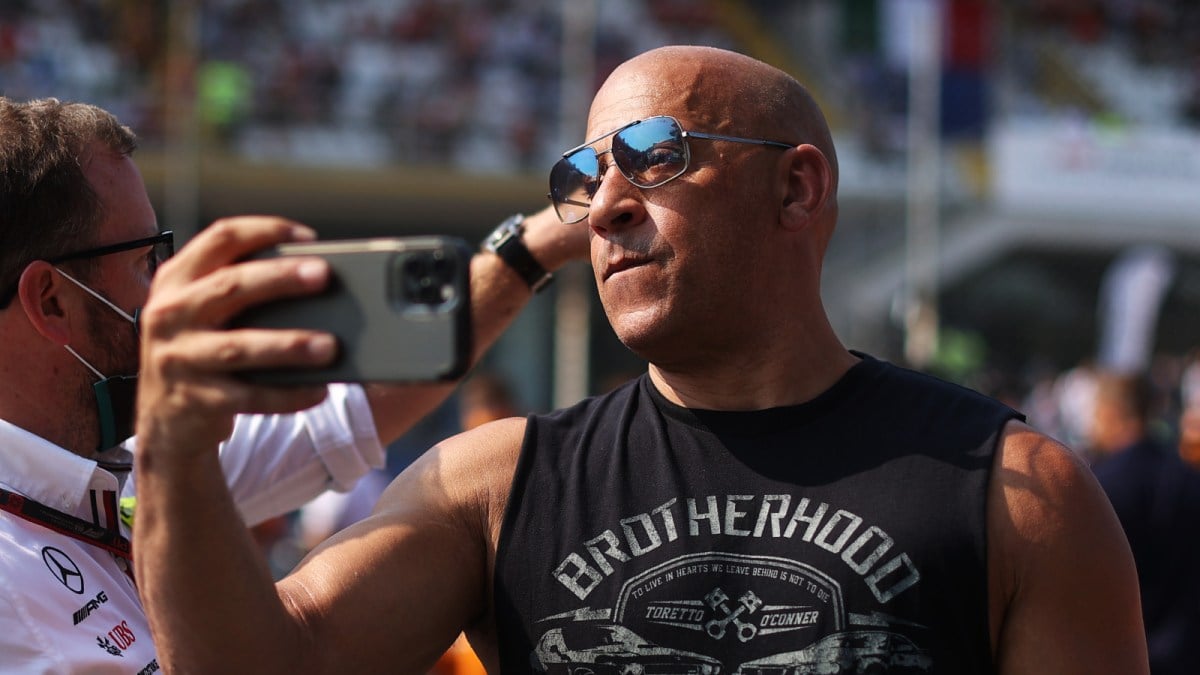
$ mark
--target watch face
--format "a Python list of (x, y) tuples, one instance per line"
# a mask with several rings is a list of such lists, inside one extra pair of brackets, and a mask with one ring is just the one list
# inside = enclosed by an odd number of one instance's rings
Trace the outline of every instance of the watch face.
[(507, 242), (515, 238), (519, 238), (523, 231), (523, 217), (519, 215), (514, 215), (504, 220), (488, 237), (485, 246), (488, 251), (495, 252)]
[(514, 215), (500, 224), (487, 239), (484, 248), (497, 255), (526, 282), (533, 291), (537, 292), (547, 285), (552, 278), (533, 256), (521, 240), (523, 229), (523, 215)]

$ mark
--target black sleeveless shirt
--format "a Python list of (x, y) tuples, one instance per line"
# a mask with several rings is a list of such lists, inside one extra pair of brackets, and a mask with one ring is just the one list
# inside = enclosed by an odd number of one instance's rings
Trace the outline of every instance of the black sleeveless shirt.
[(751, 412), (708, 411), (682, 408), (667, 401), (645, 375), (611, 393), (547, 415), (530, 416), (497, 551), (494, 593), (502, 672), (766, 674), (909, 672), (962, 675), (993, 672), (988, 625), (985, 498), (995, 447), (1004, 423), (1020, 414), (975, 392), (861, 355), (863, 359), (825, 393), (805, 404)]

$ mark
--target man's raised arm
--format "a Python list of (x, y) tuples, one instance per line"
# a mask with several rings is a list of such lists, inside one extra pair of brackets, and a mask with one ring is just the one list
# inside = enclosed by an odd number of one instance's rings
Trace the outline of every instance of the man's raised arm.
[[(304, 562), (305, 569), (282, 596), (237, 514), (218, 461), (217, 445), (228, 435), (237, 413), (285, 413), (314, 405), (325, 393), (324, 387), (264, 387), (235, 377), (246, 368), (322, 366), (335, 357), (333, 336), (308, 330), (223, 330), (229, 319), (252, 305), (269, 299), (315, 292), (327, 283), (329, 270), (322, 259), (283, 258), (240, 262), (252, 251), (284, 241), (312, 238), (311, 230), (279, 218), (245, 217), (220, 221), (205, 230), (159, 270), (142, 317), (142, 348), (138, 403), (139, 448), (135, 458), (140, 503), (134, 533), (137, 581), (165, 669), (205, 672), (232, 664), (254, 672), (316, 670), (315, 654), (345, 652), (313, 646), (318, 634), (341, 642), (340, 623), (322, 622), (325, 603), (386, 601), (404, 612), (419, 604), (439, 604), (438, 620), (413, 624), (433, 660), (468, 620), (484, 612), (485, 547), (480, 545), (496, 505), (479, 499), (500, 490), (472, 488), (470, 477), (494, 474), (494, 488), (511, 478), (511, 467), (495, 460), (486, 442), (465, 444), (481, 453), (459, 452), (447, 457), (437, 450), (407, 473), (403, 500), (386, 497), (378, 513)], [(530, 294), (493, 253), (481, 253), (473, 260), (473, 300), (477, 319), (476, 356), (492, 343)], [(371, 392), (382, 439), (399, 434), (445, 397), (449, 388), (387, 387)], [(322, 587), (322, 566), (366, 568), (388, 555), (388, 565), (375, 564), (369, 573), (342, 575), (343, 587)], [(384, 646), (371, 653), (396, 654), (373, 634), (356, 635), (351, 642)], [(515, 458), (519, 430), (498, 451)], [(423, 582), (414, 584), (392, 576), (405, 570)], [(518, 298), (491, 309), (510, 294)]]

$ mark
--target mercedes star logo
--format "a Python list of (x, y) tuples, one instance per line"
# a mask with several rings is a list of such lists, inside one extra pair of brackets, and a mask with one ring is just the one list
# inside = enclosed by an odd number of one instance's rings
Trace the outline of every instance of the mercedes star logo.
[(51, 572), (63, 585), (76, 594), (82, 594), (84, 590), (84, 581), (78, 566), (62, 551), (56, 548), (47, 546), (42, 549), (42, 557), (46, 565)]

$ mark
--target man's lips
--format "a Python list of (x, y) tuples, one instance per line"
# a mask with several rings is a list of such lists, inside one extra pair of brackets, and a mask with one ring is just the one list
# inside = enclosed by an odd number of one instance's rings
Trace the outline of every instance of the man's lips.
[(623, 271), (646, 264), (651, 262), (652, 258), (644, 256), (631, 256), (625, 255), (620, 257), (610, 258), (605, 265), (603, 271), (603, 279), (606, 280), (612, 276)]

